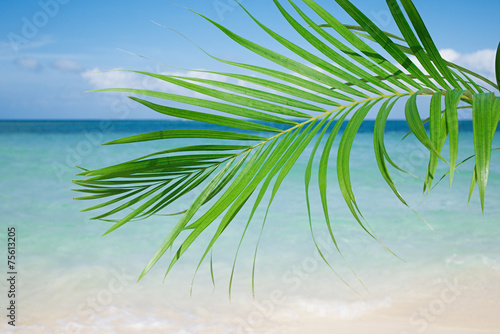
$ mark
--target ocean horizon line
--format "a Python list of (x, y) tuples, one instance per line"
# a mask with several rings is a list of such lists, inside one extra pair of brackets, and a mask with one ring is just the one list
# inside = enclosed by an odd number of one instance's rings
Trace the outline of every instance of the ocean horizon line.
[[(64, 119), (26, 119), (14, 120), (0, 119), (0, 133), (71, 133), (85, 131), (101, 130), (107, 132), (124, 132), (153, 131), (164, 130), (167, 125), (171, 128), (186, 127), (187, 124), (192, 128), (198, 128), (222, 130), (235, 130), (234, 128), (208, 124), (190, 120), (182, 120), (178, 119), (166, 120), (154, 120), (150, 119), (132, 120), (96, 119), (80, 119), (76, 120)], [(408, 132), (409, 128), (405, 119), (399, 120), (388, 120), (386, 124), (386, 132)], [(358, 132), (372, 132), (376, 120), (364, 120)], [(468, 132), (473, 130), (472, 120), (459, 120), (460, 131)], [(286, 129), (288, 125), (273, 124), (274, 127)], [(345, 120), (341, 128), (342, 132), (349, 121)], [(424, 125), (428, 130), (428, 122)], [(269, 124), (265, 122), (255, 122), (258, 123)], [(236, 129), (238, 131), (245, 132), (244, 130)], [(497, 127), (497, 132), (500, 131)]]

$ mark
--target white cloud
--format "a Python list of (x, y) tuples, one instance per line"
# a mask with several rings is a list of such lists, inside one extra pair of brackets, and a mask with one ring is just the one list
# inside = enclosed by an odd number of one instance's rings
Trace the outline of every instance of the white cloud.
[(73, 60), (67, 59), (60, 59), (51, 63), (51, 67), (62, 72), (80, 72), (84, 69), (83, 68), (80, 64)]
[(462, 54), (452, 49), (443, 49), (439, 52), (445, 60), (449, 61), (464, 67), (477, 73), (481, 74), (490, 79), (495, 79), (495, 60), (496, 50), (491, 49), (487, 49), (479, 50), (475, 52)]
[[(463, 66), (467, 68), (487, 75), (493, 78), (495, 71), (495, 57), (496, 51), (492, 49), (484, 49), (471, 53), (465, 54), (461, 54), (457, 52), (453, 60), (447, 59), (444, 54), (443, 57), (447, 60)], [(441, 51), (447, 51), (451, 49), (446, 49)]]
[(439, 52), (444, 59), (450, 62), (454, 62), (460, 57), (460, 53), (452, 49), (441, 49)]
[[(452, 49), (441, 49), (439, 51), (442, 57), (447, 61), (452, 62), (484, 76), (489, 79), (494, 80), (495, 76), (495, 62), (496, 50), (490, 49), (479, 50), (475, 52), (462, 54)], [(425, 73), (427, 73), (415, 56), (410, 55), (409, 57), (417, 66), (420, 69)], [(398, 68), (403, 69), (403, 67), (397, 64)]]
[[(81, 73), (82, 78), (89, 83), (89, 90), (94, 89), (119, 88), (125, 88), (140, 89), (158, 91), (185, 96), (199, 98), (207, 100), (217, 100), (217, 99), (206, 95), (189, 90), (167, 82), (144, 75), (124, 71), (118, 68), (110, 71), (102, 71), (98, 68), (96, 68)], [(115, 105), (119, 98), (122, 105), (126, 104), (126, 108), (131, 110), (137, 108), (138, 104), (125, 98), (128, 94), (124, 94), (116, 96), (117, 92), (104, 92), (107, 96), (101, 99), (103, 102), (111, 105)], [(175, 72), (163, 72), (158, 74), (188, 77), (192, 77), (223, 81), (218, 75), (196, 71), (188, 71), (184, 72), (179, 71)], [(166, 104), (177, 108), (177, 104), (175, 102)], [(209, 112), (219, 115), (224, 114), (213, 110)], [(201, 108), (190, 106), (188, 109), (196, 110)], [(179, 102), (181, 109), (186, 107)]]
[(114, 69), (109, 71), (101, 72), (99, 68), (94, 68), (94, 69), (86, 71), (81, 74), (83, 78), (89, 82), (93, 89), (116, 88), (141, 88), (141, 78), (136, 74), (131, 73), (127, 72), (123, 72), (121, 68)]
[[(170, 93), (202, 98), (208, 98), (207, 96), (152, 77), (130, 72), (126, 72), (119, 68), (108, 71), (101, 72), (98, 68), (92, 70), (83, 72), (82, 77), (89, 82), (93, 89), (116, 88), (129, 88), (161, 91)], [(214, 74), (195, 71), (189, 71), (185, 72), (162, 72), (158, 74), (176, 76), (193, 77), (212, 80), (224, 81), (223, 77)]]
[(18, 58), (14, 60), (14, 64), (25, 69), (31, 70), (33, 71), (37, 71), (41, 70), (42, 66), (36, 58), (26, 57), (22, 58)]

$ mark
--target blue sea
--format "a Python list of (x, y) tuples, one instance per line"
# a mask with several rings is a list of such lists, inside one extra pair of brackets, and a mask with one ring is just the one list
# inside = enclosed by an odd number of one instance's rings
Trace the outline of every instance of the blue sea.
[[(213, 249), (212, 262), (215, 286), (212, 282), (209, 257), (204, 261), (191, 285), (197, 264), (216, 226), (207, 230), (164, 279), (166, 270), (174, 252), (168, 252), (143, 280), (137, 282), (140, 273), (180, 216), (157, 216), (128, 224), (101, 238), (112, 223), (90, 220), (92, 213), (79, 211), (99, 202), (73, 200), (78, 194), (71, 190), (80, 166), (92, 169), (130, 160), (159, 150), (200, 143), (196, 140), (167, 140), (134, 144), (102, 146), (103, 142), (149, 131), (198, 127), (190, 122), (156, 121), (1, 121), (0, 125), (1, 241), (4, 275), (7, 276), (7, 228), (16, 228), (16, 327), (8, 325), (5, 314), (0, 324), (0, 333), (360, 333), (499, 333), (500, 323), (500, 152), (493, 150), (484, 213), (482, 214), (477, 186), (468, 205), (473, 158), (457, 168), (451, 189), (447, 176), (427, 196), (422, 193), (423, 180), (390, 169), (393, 179), (411, 209), (399, 202), (379, 173), (373, 151), (373, 122), (365, 121), (353, 145), (350, 164), (353, 190), (364, 218), (380, 240), (370, 237), (352, 217), (341, 196), (336, 177), (334, 149), (330, 158), (327, 193), (332, 226), (341, 254), (333, 245), (325, 224), (317, 183), (317, 173), (313, 172), (310, 191), (313, 230), (323, 254), (331, 267), (319, 256), (311, 236), (305, 198), (304, 172), (312, 147), (307, 149), (285, 180), (270, 208), (259, 246), (255, 266), (255, 297), (252, 292), (252, 271), (254, 254), (267, 205), (266, 197), (253, 219), (237, 259), (230, 300), (228, 286), (236, 249), (251, 209), (248, 204), (225, 231)], [(403, 121), (390, 121), (387, 126), (386, 145), (393, 160), (409, 172), (421, 178), (425, 176), (428, 154), (412, 135), (402, 140), (408, 130)], [(461, 126), (459, 162), (473, 154), (473, 140), (470, 121), (462, 121)], [(199, 192), (194, 192), (167, 210), (171, 212), (183, 211)], [(8, 284), (3, 279), (1, 305), (6, 315)], [(447, 172), (445, 164), (437, 166), (439, 177)], [(498, 132), (493, 147), (500, 147)]]

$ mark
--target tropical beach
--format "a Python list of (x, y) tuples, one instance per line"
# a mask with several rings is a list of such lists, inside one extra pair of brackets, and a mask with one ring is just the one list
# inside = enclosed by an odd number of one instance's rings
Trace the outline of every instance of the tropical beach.
[(330, 333), (447, 334), (498, 333), (500, 304), (500, 136), (500, 43), (499, 2), (486, 0), (475, 3), (446, 0), (427, 5), (409, 0), (318, 0), (253, 2), (221, 0), (172, 3), (161, 1), (94, 4), (61, 0), (45, 0), (23, 3), (4, 2), (0, 11), (7, 14), (0, 22), (0, 183), (2, 271), (0, 333), (78, 333), (275, 334)]
[[(2, 324), (2, 333), (244, 333), (331, 333), (332, 328), (343, 333), (385, 332), (392, 333), (495, 333), (498, 327), (500, 260), (498, 209), (500, 175), (498, 155), (493, 155), (488, 198), (483, 217), (477, 197), (467, 206), (468, 175), (459, 170), (451, 191), (446, 181), (438, 184), (428, 197), (421, 197), (421, 182), (406, 175), (396, 179), (403, 195), (431, 226), (433, 231), (420, 218), (390, 195), (390, 191), (376, 172), (363, 167), (373, 161), (371, 123), (367, 123), (355, 145), (356, 153), (351, 162), (354, 188), (366, 219), (380, 238), (398, 257), (386, 251), (382, 245), (355, 226), (334, 182), (330, 186), (334, 230), (345, 260), (340, 257), (327, 233), (318, 205), (318, 194), (311, 194), (315, 234), (323, 253), (338, 275), (333, 272), (317, 253), (309, 231), (306, 205), (302, 198), (304, 190), (303, 172), (308, 159), (301, 160), (285, 183), (270, 211), (256, 261), (256, 288), (254, 301), (251, 288), (251, 269), (260, 223), (249, 231), (238, 258), (230, 302), (228, 283), (237, 243), (249, 210), (228, 229), (215, 247), (212, 258), (215, 280), (214, 289), (207, 260), (199, 270), (190, 296), (190, 289), (195, 267), (207, 239), (188, 253), (163, 282), (167, 261), (160, 262), (149, 275), (137, 283), (138, 276), (177, 217), (157, 217), (129, 224), (114, 234), (100, 237), (109, 223), (88, 220), (89, 216), (77, 212), (84, 208), (81, 201), (74, 201), (69, 187), (75, 167), (68, 166), (66, 159), (76, 152), (84, 163), (100, 165), (129, 159), (141, 152), (158, 149), (162, 144), (137, 145), (119, 152), (92, 143), (91, 139), (108, 140), (159, 127), (186, 127), (185, 122), (111, 122), (113, 131), (99, 132), (99, 121), (91, 122), (2, 122), (2, 182), (10, 191), (1, 195), (5, 216), (18, 231), (19, 277), (19, 325), (14, 330)], [(387, 132), (388, 148), (397, 163), (411, 163), (416, 171), (425, 169), (424, 158), (415, 139), (408, 138), (400, 142), (405, 133), (403, 122), (395, 122), (389, 127), (403, 130)], [(461, 143), (464, 158), (471, 149), (471, 131), (463, 131)], [(264, 213), (259, 213), (255, 221), (262, 221)]]

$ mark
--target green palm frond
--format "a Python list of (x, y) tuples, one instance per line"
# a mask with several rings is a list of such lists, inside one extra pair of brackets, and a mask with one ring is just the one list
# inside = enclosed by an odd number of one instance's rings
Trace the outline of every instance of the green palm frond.
[[(302, 61), (296, 60), (248, 40), (203, 15), (197, 14), (212, 24), (239, 45), (279, 66), (282, 70), (229, 61), (209, 56), (232, 67), (251, 71), (252, 75), (206, 71), (199, 71), (219, 75), (220, 80), (132, 71), (201, 94), (207, 98), (198, 98), (165, 92), (130, 88), (112, 88), (99, 90), (134, 94), (133, 100), (159, 113), (182, 119), (223, 126), (225, 130), (164, 130), (132, 136), (105, 143), (111, 145), (167, 139), (165, 150), (112, 166), (80, 172), (83, 179), (74, 181), (87, 196), (76, 198), (81, 200), (98, 199), (102, 202), (85, 210), (108, 209), (94, 218), (114, 222), (105, 235), (131, 221), (146, 218), (156, 214), (179, 215), (179, 219), (141, 274), (140, 280), (176, 241), (181, 243), (168, 267), (167, 274), (178, 260), (207, 228), (217, 221), (217, 227), (199, 263), (197, 270), (218, 239), (254, 194), (255, 198), (242, 238), (266, 194), (270, 194), (268, 209), (284, 179), (308, 146), (313, 146), (305, 173), (306, 201), (310, 226), (311, 220), (309, 192), (314, 162), (320, 153), (317, 181), (325, 222), (332, 241), (340, 252), (331, 224), (327, 193), (328, 162), (335, 140), (339, 140), (336, 164), (337, 177), (342, 196), (356, 222), (372, 237), (380, 240), (364, 219), (355, 197), (351, 181), (349, 163), (353, 142), (363, 121), (371, 110), (378, 110), (374, 127), (374, 150), (378, 169), (390, 189), (404, 205), (409, 206), (397, 189), (388, 166), (407, 173), (390, 158), (385, 146), (384, 133), (387, 120), (397, 102), (405, 101), (405, 117), (411, 132), (429, 152), (428, 166), (423, 182), (423, 192), (429, 192), (433, 184), (439, 159), (448, 165), (450, 186), (457, 166), (459, 132), (457, 110), (465, 105), (472, 110), (474, 136), (475, 166), (472, 173), (471, 194), (477, 183), (483, 211), (493, 137), (500, 118), (500, 98), (491, 91), (498, 91), (500, 67), (499, 52), (496, 58), (497, 84), (478, 74), (443, 59), (411, 0), (386, 0), (401, 35), (384, 32), (348, 0), (335, 0), (355, 21), (357, 25), (343, 25), (332, 14), (312, 0), (302, 0), (315, 15), (308, 15), (290, 0), (294, 15), (275, 0), (275, 5), (289, 25), (308, 45), (307, 50), (270, 29), (247, 12), (256, 25)], [(180, 212), (168, 211), (171, 205), (196, 189), (200, 193), (188, 208)], [(207, 144), (178, 147), (168, 147), (168, 139), (174, 138), (207, 140)], [(417, 102), (423, 96), (430, 97), (429, 118), (422, 120)], [(449, 142), (449, 157), (441, 154), (447, 138)], [(169, 101), (183, 104), (187, 109), (168, 106)], [(125, 218), (115, 219), (109, 217), (126, 210)], [(241, 80), (250, 86), (229, 83), (231, 79)], [(347, 125), (341, 133), (341, 126), (348, 118)], [(155, 102), (136, 97), (154, 98)], [(378, 52), (373, 47), (374, 43), (381, 48)], [(429, 133), (423, 126), (429, 122)], [(215, 138), (218, 144), (208, 144)]]

